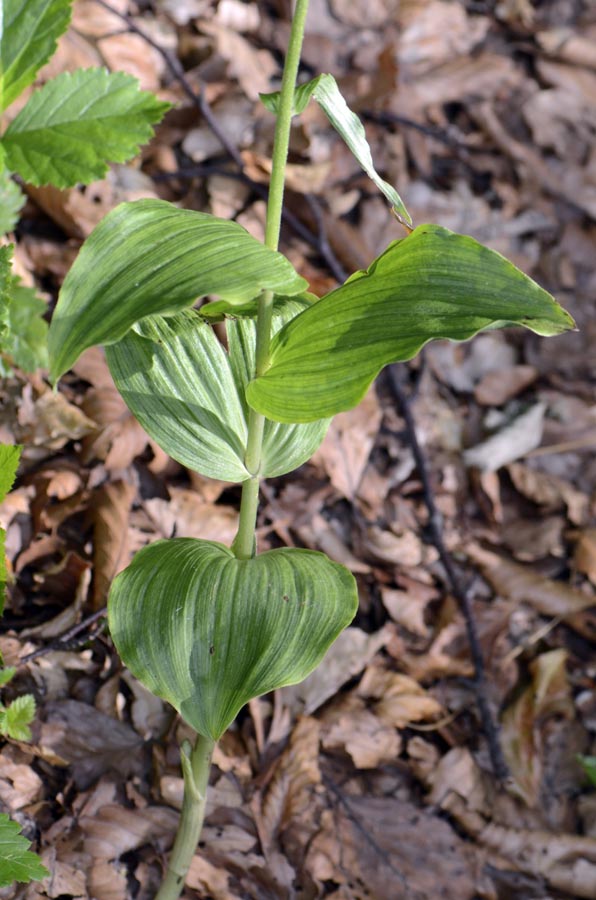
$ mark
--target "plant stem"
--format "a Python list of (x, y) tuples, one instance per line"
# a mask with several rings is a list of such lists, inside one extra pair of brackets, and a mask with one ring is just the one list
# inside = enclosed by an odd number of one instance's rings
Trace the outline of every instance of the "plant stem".
[[(265, 245), (272, 250), (278, 249), (283, 204), (285, 169), (288, 154), (294, 95), (309, 0), (296, 0), (295, 8), (283, 74), (275, 133), (272, 162), (272, 169), (265, 232)], [(252, 477), (243, 483), (240, 510), (239, 528), (233, 547), (235, 555), (242, 559), (250, 559), (255, 553), (255, 533), (265, 417), (251, 409), (249, 413), (247, 445), (244, 464)], [(272, 291), (264, 291), (259, 298), (257, 322), (255, 375), (263, 374), (269, 366), (271, 330), (274, 296)]]
[(205, 812), (206, 795), (212, 754), (215, 744), (212, 739), (197, 735), (195, 745), (190, 754), (185, 746), (181, 747), (184, 779), (184, 794), (182, 811), (177, 833), (165, 877), (154, 900), (177, 900), (183, 889), (186, 876), (200, 836)]

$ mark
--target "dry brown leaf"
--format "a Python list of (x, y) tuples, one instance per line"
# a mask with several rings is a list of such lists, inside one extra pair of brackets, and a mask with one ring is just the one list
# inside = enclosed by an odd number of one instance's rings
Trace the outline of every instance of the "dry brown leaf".
[(500, 468), (518, 459), (541, 444), (546, 404), (538, 402), (506, 424), (493, 435), (477, 445), (464, 451), (464, 458), (466, 465), (476, 467), (486, 471), (496, 471)]
[(360, 482), (378, 433), (382, 417), (382, 413), (375, 390), (371, 389), (360, 404), (352, 410), (335, 416), (321, 445), (313, 458), (313, 462), (318, 463), (324, 468), (335, 488), (348, 499), (352, 499), (356, 496)]
[(62, 448), (71, 440), (79, 440), (97, 429), (97, 425), (79, 408), (66, 400), (63, 394), (49, 390), (34, 400), (30, 385), (26, 385), (23, 391), (22, 400), (17, 419), (21, 428), (20, 440), (29, 444), (54, 450)]
[(374, 656), (386, 643), (390, 635), (390, 630), (386, 627), (372, 635), (354, 627), (349, 627), (342, 632), (329, 650), (317, 669), (300, 684), (281, 688), (279, 694), (283, 706), (290, 711), (292, 720), (299, 714), (310, 715), (328, 699), (336, 694), (343, 684), (363, 670)]
[(517, 519), (508, 523), (503, 530), (503, 537), (504, 543), (519, 561), (533, 561), (542, 559), (550, 555), (562, 558), (566, 554), (563, 542), (563, 534), (565, 526), (565, 520), (560, 516), (548, 516), (540, 519)]
[(325, 731), (322, 742), (325, 749), (335, 751), (342, 749), (349, 754), (358, 769), (375, 769), (382, 765), (394, 762), (398, 757), (402, 747), (401, 738), (394, 728), (384, 725), (376, 714), (366, 709), (361, 701), (360, 706), (352, 707)]
[(113, 803), (100, 808), (93, 817), (81, 816), (79, 823), (84, 835), (84, 848), (92, 857), (105, 860), (119, 859), (122, 855), (146, 843), (165, 837), (173, 837), (178, 823), (178, 815), (168, 807), (148, 806), (142, 809), (132, 810)]
[(573, 560), (578, 571), (586, 575), (596, 587), (596, 528), (586, 528), (579, 532), (576, 538)]
[(383, 604), (393, 621), (405, 628), (413, 634), (423, 637), (428, 637), (430, 633), (429, 627), (425, 621), (425, 613), (429, 604), (433, 601), (438, 599), (440, 593), (435, 588), (410, 579), (407, 590), (401, 590), (380, 586), (381, 594)]
[(37, 801), (41, 796), (43, 784), (40, 778), (30, 765), (20, 762), (14, 762), (5, 750), (0, 756), (0, 800), (7, 810), (12, 813)]
[(234, 539), (238, 526), (238, 512), (233, 507), (221, 504), (207, 503), (196, 491), (171, 487), (169, 491), (171, 500), (155, 498), (145, 501), (144, 506), (155, 525), (164, 537), (192, 537), (218, 541), (229, 546)]
[(521, 463), (512, 463), (506, 468), (517, 490), (529, 499), (550, 511), (555, 511), (566, 506), (569, 519), (575, 524), (583, 524), (586, 518), (588, 510), (588, 498), (569, 482)]
[(104, 485), (95, 495), (89, 509), (94, 524), (94, 564), (93, 609), (98, 610), (105, 604), (109, 588), (114, 578), (129, 562), (128, 525), (131, 507), (136, 492), (133, 486), (122, 481)]
[(267, 92), (271, 90), (270, 81), (272, 77), (278, 70), (277, 64), (269, 50), (256, 48), (248, 41), (239, 34), (214, 22), (207, 22), (203, 21), (201, 27), (203, 31), (215, 37), (217, 52), (228, 64), (229, 73), (237, 79), (245, 95), (250, 99), (254, 101), (258, 100), (260, 92)]
[(543, 757), (546, 751), (544, 731), (550, 717), (555, 716), (564, 717), (568, 722), (574, 720), (575, 712), (566, 670), (567, 655), (566, 650), (558, 649), (540, 655), (530, 665), (532, 682), (515, 701), (503, 712), (501, 728), (501, 745), (517, 790), (529, 807), (535, 807), (538, 801), (543, 775)]
[(400, 529), (396, 523), (391, 530), (374, 525), (367, 526), (362, 537), (363, 549), (369, 556), (378, 561), (406, 568), (415, 568), (421, 565), (425, 554), (425, 549), (418, 534), (412, 530), (405, 528)]
[(43, 892), (37, 896), (52, 898), (69, 897), (73, 900), (87, 900), (88, 896), (86, 888), (86, 875), (79, 865), (73, 864), (57, 858), (56, 848), (49, 848), (41, 853), (42, 862), (50, 872), (50, 876), (43, 880), (39, 886)]
[(427, 721), (443, 714), (442, 706), (418, 683), (406, 675), (373, 664), (367, 668), (356, 691), (357, 696), (376, 701), (373, 706), (375, 715), (386, 725), (401, 729), (414, 722)]
[(316, 830), (317, 802), (317, 790), (322, 781), (318, 762), (320, 725), (314, 718), (306, 717), (300, 720), (294, 729), (287, 747), (277, 761), (272, 777), (265, 791), (261, 794), (256, 794), (251, 805), (263, 852), (271, 873), (281, 886), (290, 889), (295, 875), (295, 868), (281, 850), (281, 837), (289, 856), (291, 846), (298, 858), (291, 861), (298, 865), (302, 862), (305, 847), (311, 834)]
[(528, 566), (521, 566), (477, 545), (467, 545), (466, 555), (481, 568), (484, 576), (498, 593), (515, 602), (527, 602), (543, 615), (556, 616), (566, 619), (596, 604), (596, 597), (579, 591), (562, 582), (547, 578), (534, 571)]
[(128, 900), (129, 895), (126, 865), (107, 861), (94, 861), (88, 870), (87, 884), (90, 895), (96, 900)]
[(440, 895), (448, 900), (473, 900), (481, 861), (476, 851), (470, 844), (459, 838), (446, 822), (406, 801), (391, 797), (383, 798), (350, 796), (344, 795), (341, 803), (336, 800), (334, 810), (323, 813), (320, 830), (311, 842), (308, 852), (308, 868), (319, 882), (331, 881), (350, 887), (349, 896), (355, 900), (390, 897), (394, 900), (423, 900)]
[(46, 720), (42, 723), (38, 744), (43, 752), (56, 755), (72, 764), (71, 772), (78, 786), (84, 789), (101, 774), (111, 770), (127, 775), (140, 770), (142, 763), (141, 752), (142, 740), (129, 726), (101, 713), (88, 704), (73, 700), (66, 700), (45, 704), (43, 711)]
[(200, 896), (208, 896), (214, 900), (242, 900), (242, 897), (230, 889), (230, 877), (224, 868), (212, 864), (203, 854), (193, 856), (185, 882), (187, 887), (200, 892)]
[(478, 403), (485, 406), (500, 406), (523, 391), (536, 380), (538, 373), (534, 366), (524, 365), (517, 365), (510, 368), (492, 371), (486, 374), (477, 384), (474, 391), (475, 398)]

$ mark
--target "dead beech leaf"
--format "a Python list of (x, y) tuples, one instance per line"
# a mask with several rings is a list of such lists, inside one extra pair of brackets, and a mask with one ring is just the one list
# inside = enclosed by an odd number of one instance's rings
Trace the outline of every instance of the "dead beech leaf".
[(202, 853), (194, 856), (185, 879), (185, 884), (189, 888), (200, 892), (199, 896), (208, 896), (214, 900), (242, 900), (241, 896), (230, 889), (230, 876), (225, 868), (212, 864)]
[(369, 555), (378, 561), (407, 568), (414, 568), (420, 566), (424, 557), (424, 551), (422, 541), (413, 530), (403, 528), (397, 533), (397, 525), (394, 530), (385, 529), (375, 525), (368, 525), (363, 536), (363, 548)]
[(39, 886), (44, 891), (36, 896), (46, 897), (56, 900), (61, 897), (68, 897), (74, 900), (87, 900), (86, 881), (85, 872), (77, 865), (59, 858), (55, 848), (48, 848), (41, 853), (42, 862), (50, 872), (50, 876), (43, 880)]
[(88, 871), (87, 884), (90, 895), (96, 900), (128, 900), (129, 894), (127, 873), (124, 865), (108, 861), (94, 861)]
[(386, 627), (372, 635), (354, 627), (349, 627), (342, 632), (329, 650), (317, 669), (300, 684), (281, 688), (279, 694), (283, 706), (290, 711), (292, 719), (301, 714), (310, 715), (338, 691), (343, 684), (363, 670), (374, 656), (389, 640), (391, 631)]
[(20, 438), (23, 442), (54, 450), (62, 448), (71, 440), (79, 440), (97, 429), (97, 425), (81, 409), (67, 401), (62, 393), (54, 393), (50, 390), (42, 394), (34, 401), (29, 390), (30, 386), (26, 384), (23, 394), (23, 403), (19, 409), (18, 418), (22, 431)]
[(249, 99), (254, 101), (258, 100), (260, 92), (267, 92), (271, 89), (270, 80), (277, 72), (277, 64), (269, 50), (255, 48), (252, 44), (239, 34), (215, 22), (207, 22), (203, 20), (201, 24), (201, 30), (215, 37), (218, 55), (227, 61), (230, 74), (237, 79), (244, 93)]
[(370, 701), (375, 701), (373, 707), (376, 716), (386, 725), (401, 729), (414, 722), (426, 721), (445, 713), (440, 704), (417, 682), (406, 675), (373, 664), (367, 668), (356, 691), (357, 695)]
[(30, 765), (24, 763), (16, 762), (9, 758), (4, 752), (0, 757), (0, 801), (10, 812), (14, 812), (35, 802), (40, 799), (43, 786), (41, 779)]
[(476, 882), (482, 864), (476, 849), (458, 836), (445, 821), (409, 802), (393, 797), (362, 797), (343, 794), (343, 802), (335, 801), (333, 811), (324, 810), (319, 830), (308, 847), (307, 868), (319, 882), (336, 882), (350, 888), (349, 897), (358, 900), (389, 897), (393, 900), (428, 900), (439, 895), (447, 900), (472, 900), (476, 895)]
[(537, 573), (529, 566), (524, 566), (506, 559), (477, 545), (466, 546), (466, 555), (480, 567), (484, 576), (499, 594), (515, 602), (527, 602), (543, 615), (560, 617), (566, 619), (596, 604), (596, 597), (579, 591), (562, 582), (547, 578)]
[(540, 445), (542, 438), (544, 418), (546, 410), (546, 403), (536, 403), (496, 433), (479, 444), (464, 451), (464, 458), (466, 465), (479, 468), (485, 471), (496, 471), (503, 466), (516, 460)]
[(89, 510), (94, 526), (94, 564), (93, 609), (100, 609), (105, 603), (112, 580), (129, 563), (128, 542), (128, 527), (130, 511), (135, 494), (135, 487), (122, 481), (105, 484), (93, 498)]
[(529, 665), (533, 681), (514, 702), (503, 712), (501, 727), (501, 744), (517, 789), (529, 807), (537, 805), (543, 774), (543, 755), (546, 751), (543, 730), (550, 716), (562, 716), (569, 722), (576, 716), (566, 670), (567, 652), (561, 648), (540, 655)]
[(349, 703), (340, 704), (340, 710), (346, 710), (339, 715), (334, 713), (322, 716), (326, 726), (323, 733), (322, 743), (326, 750), (335, 750), (342, 749), (349, 754), (358, 769), (374, 769), (384, 764), (393, 762), (399, 755), (402, 746), (401, 737), (394, 728), (384, 723), (380, 716), (365, 707), (364, 701), (356, 697), (351, 697)]
[(428, 637), (430, 633), (429, 627), (425, 621), (425, 613), (429, 603), (439, 598), (439, 592), (435, 587), (423, 584), (412, 579), (408, 579), (406, 590), (381, 587), (381, 595), (383, 603), (392, 620), (412, 633), (421, 637)]
[(475, 387), (474, 394), (476, 401), (483, 406), (502, 406), (509, 400), (516, 396), (536, 380), (538, 373), (535, 367), (527, 365), (517, 365), (507, 369), (492, 371), (486, 374)]
[(100, 808), (92, 817), (81, 816), (79, 823), (84, 834), (84, 850), (95, 858), (110, 860), (118, 859), (125, 853), (142, 845), (163, 837), (173, 837), (178, 823), (178, 815), (168, 807), (148, 806), (142, 809), (128, 809), (116, 804), (110, 804)]
[(524, 496), (550, 511), (555, 511), (566, 506), (569, 519), (576, 525), (580, 525), (585, 521), (588, 510), (588, 498), (571, 484), (563, 479), (535, 469), (525, 464), (515, 462), (507, 466), (507, 470), (517, 490)]
[(573, 559), (576, 567), (578, 571), (586, 575), (595, 587), (596, 585), (596, 528), (587, 528), (580, 531), (577, 535)]
[[(288, 841), (294, 844), (301, 857), (309, 835), (317, 828), (315, 822), (318, 814), (317, 789), (321, 783), (321, 774), (318, 761), (319, 753), (320, 725), (314, 718), (306, 717), (299, 720), (293, 731), (288, 745), (277, 761), (272, 777), (263, 793), (255, 795), (251, 806), (264, 855), (271, 873), (280, 885), (289, 889), (293, 883), (295, 872), (293, 865), (281, 851), (280, 838), (284, 837), (284, 848), (288, 847)], [(301, 858), (295, 863), (303, 862)]]
[(71, 699), (47, 703), (43, 710), (46, 719), (41, 725), (39, 747), (44, 754), (52, 754), (72, 763), (72, 774), (78, 787), (83, 789), (105, 772), (114, 771), (127, 775), (139, 770), (142, 763), (141, 753), (142, 739), (127, 725), (98, 711), (88, 704)]
[(208, 503), (195, 490), (170, 487), (170, 501), (159, 498), (152, 498), (143, 503), (156, 527), (164, 537), (190, 537), (208, 539), (230, 545), (234, 539), (238, 526), (238, 512), (233, 507), (221, 504)]

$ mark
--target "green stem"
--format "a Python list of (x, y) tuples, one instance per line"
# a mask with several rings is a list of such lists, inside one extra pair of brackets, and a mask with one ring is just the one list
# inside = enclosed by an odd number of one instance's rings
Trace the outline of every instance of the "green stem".
[(165, 877), (154, 900), (177, 900), (183, 889), (186, 876), (200, 837), (205, 811), (206, 797), (212, 753), (215, 745), (212, 739), (197, 735), (195, 746), (189, 754), (188, 746), (182, 746), (182, 765), (184, 777), (184, 795), (182, 811), (177, 833)]
[[(295, 8), (282, 80), (279, 108), (276, 123), (265, 234), (265, 245), (274, 251), (278, 249), (283, 203), (285, 173), (289, 144), (294, 96), (309, 0), (296, 0)], [(259, 481), (265, 420), (263, 416), (251, 409), (249, 415), (247, 445), (244, 464), (252, 477), (243, 483), (240, 510), (239, 528), (233, 547), (235, 555), (242, 559), (250, 559), (255, 553), (255, 531), (258, 506)], [(264, 291), (259, 298), (257, 322), (255, 375), (263, 374), (270, 365), (270, 345), (274, 295), (272, 291)]]

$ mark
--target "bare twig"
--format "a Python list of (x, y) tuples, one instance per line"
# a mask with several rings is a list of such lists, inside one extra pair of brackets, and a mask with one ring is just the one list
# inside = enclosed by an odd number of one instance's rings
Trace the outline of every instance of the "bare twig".
[[(266, 186), (253, 180), (246, 174), (244, 161), (241, 154), (222, 129), (206, 97), (203, 84), (197, 93), (190, 82), (179, 60), (136, 24), (129, 14), (120, 12), (104, 0), (94, 0), (101, 6), (125, 22), (130, 31), (138, 35), (161, 55), (172, 75), (193, 105), (198, 110), (226, 153), (239, 169), (240, 177), (256, 193), (266, 201), (269, 193)], [(337, 281), (341, 282), (345, 280), (346, 274), (331, 247), (327, 238), (322, 216), (314, 211), (313, 198), (306, 197), (316, 219), (318, 234), (314, 234), (292, 213), (284, 208), (282, 218), (296, 234), (317, 251)]]
[(99, 620), (106, 617), (108, 608), (104, 607), (93, 613), (52, 641), (46, 645), (26, 655), (19, 660), (19, 665), (24, 665), (36, 659), (52, 652), (73, 649), (72, 642), (77, 637), (76, 649), (77, 649), (97, 634), (97, 629), (93, 635), (86, 634), (82, 639), (78, 636), (87, 631)]
[(407, 434), (422, 485), (423, 497), (429, 516), (429, 532), (430, 538), (437, 551), (446, 574), (449, 587), (459, 606), (465, 621), (467, 635), (475, 671), (475, 686), (476, 698), (483, 729), (487, 740), (493, 772), (499, 781), (504, 782), (509, 776), (509, 770), (504, 758), (499, 739), (498, 727), (489, 702), (489, 691), (484, 660), (472, 607), (470, 586), (464, 584), (445, 545), (443, 534), (442, 516), (436, 504), (427, 461), (417, 438), (416, 426), (408, 395), (404, 389), (398, 367), (394, 365), (388, 368), (389, 384), (398, 403), (400, 413), (404, 420)]

